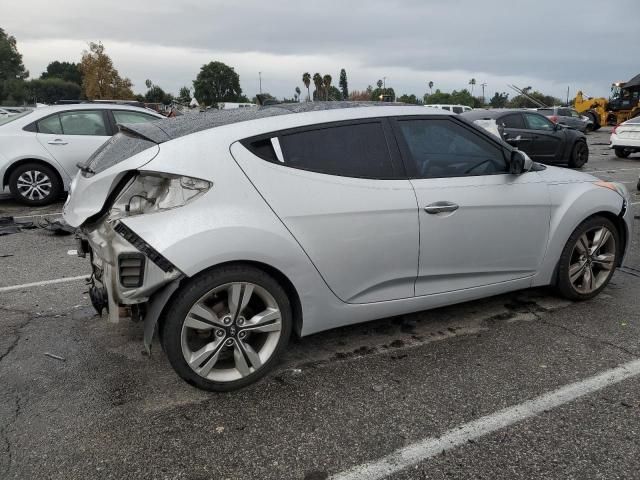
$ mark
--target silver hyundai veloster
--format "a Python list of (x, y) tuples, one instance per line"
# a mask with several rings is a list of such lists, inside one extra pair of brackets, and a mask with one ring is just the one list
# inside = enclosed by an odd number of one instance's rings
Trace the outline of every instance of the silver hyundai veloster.
[(100, 313), (107, 309), (111, 322), (126, 318), (144, 321), (144, 344), (149, 350), (156, 330), (173, 368), (187, 382), (207, 390), (232, 390), (256, 381), (273, 367), (293, 332), (302, 336), (345, 325), (447, 305), (534, 286), (552, 285), (568, 299), (585, 300), (599, 294), (623, 260), (630, 236), (632, 215), (624, 185), (602, 181), (581, 172), (535, 164), (521, 152), (464, 119), (441, 110), (407, 106), (333, 102), (321, 102), (213, 112), (143, 124), (126, 124), (81, 167), (63, 212), (67, 223), (80, 228), (79, 255), (90, 255), (92, 270), (91, 300)]

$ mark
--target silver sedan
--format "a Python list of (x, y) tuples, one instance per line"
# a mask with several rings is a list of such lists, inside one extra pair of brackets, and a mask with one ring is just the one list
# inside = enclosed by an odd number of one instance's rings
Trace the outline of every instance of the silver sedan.
[(584, 301), (600, 293), (624, 258), (633, 219), (625, 188), (621, 184), (604, 182), (584, 173), (536, 164), (522, 153), (459, 116), (418, 107), (336, 102), (319, 102), (206, 113), (144, 124), (126, 125), (82, 166), (63, 212), (68, 223), (83, 230), (78, 249), (81, 256), (89, 253), (93, 270), (91, 296), (95, 308), (114, 322), (127, 318), (143, 321), (145, 346), (149, 349), (156, 330), (174, 370), (186, 381), (204, 390), (234, 390), (259, 379), (275, 365), (292, 333), (302, 336), (354, 323), (448, 305), (535, 286), (552, 285), (567, 298)]

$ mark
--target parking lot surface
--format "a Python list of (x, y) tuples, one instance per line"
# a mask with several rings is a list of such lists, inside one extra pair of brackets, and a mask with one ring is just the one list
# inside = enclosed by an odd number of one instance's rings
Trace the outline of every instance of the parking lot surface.
[[(626, 269), (617, 272), (609, 286), (595, 299), (580, 304), (562, 300), (546, 289), (529, 290), (450, 307), (343, 328), (294, 341), (279, 368), (257, 384), (229, 394), (211, 394), (191, 388), (176, 376), (156, 341), (150, 357), (143, 354), (141, 323), (106, 324), (91, 308), (84, 279), (89, 273), (89, 261), (67, 254), (76, 247), (73, 236), (58, 236), (47, 230), (33, 229), (0, 238), (0, 479), (102, 479), (119, 478), (162, 479), (231, 479), (420, 478), (640, 478), (640, 234), (635, 230)], [(640, 196), (635, 188), (640, 172), (640, 154), (618, 160), (607, 147), (610, 128), (588, 135), (591, 156), (583, 170), (603, 179), (624, 182), (632, 193), (636, 211), (640, 211)], [(60, 212), (62, 204), (40, 209), (27, 209), (6, 198), (0, 199), (0, 215), (38, 222), (42, 215)]]

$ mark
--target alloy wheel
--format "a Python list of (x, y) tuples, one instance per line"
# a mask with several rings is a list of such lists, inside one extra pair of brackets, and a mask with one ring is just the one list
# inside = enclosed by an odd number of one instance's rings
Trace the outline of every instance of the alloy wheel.
[(51, 193), (53, 186), (50, 177), (46, 174), (38, 170), (27, 170), (20, 175), (17, 180), (17, 188), (20, 195), (30, 200), (42, 200), (48, 197)]
[(256, 284), (245, 282), (234, 282), (218, 286), (204, 295), (192, 306), (183, 322), (181, 333), (181, 348), (184, 359), (193, 371), (202, 377), (215, 382), (231, 382), (244, 378), (258, 370), (270, 359), (276, 349), (283, 328), (280, 308), (274, 298), (267, 290)]
[(611, 231), (606, 226), (598, 226), (587, 231), (579, 237), (573, 249), (569, 266), (569, 278), (575, 290), (582, 294), (589, 294), (600, 288), (607, 280), (615, 265), (616, 253), (616, 240)]

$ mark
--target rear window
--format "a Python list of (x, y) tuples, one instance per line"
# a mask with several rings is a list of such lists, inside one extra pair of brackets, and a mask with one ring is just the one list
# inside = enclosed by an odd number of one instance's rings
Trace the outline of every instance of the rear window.
[(0, 125), (8, 124), (9, 123), (18, 119), (26, 116), (32, 113), (33, 112), (28, 110), (18, 114), (10, 116), (2, 117), (0, 117)]
[(88, 169), (92, 172), (83, 172), (86, 176), (103, 171), (143, 151), (156, 145), (155, 143), (140, 137), (124, 132), (120, 132), (115, 135), (105, 142), (83, 165), (84, 169)]

